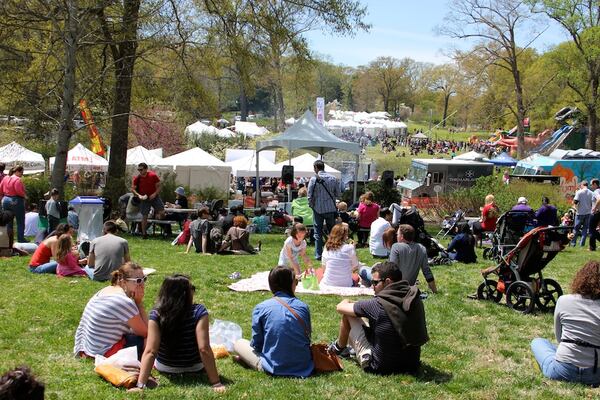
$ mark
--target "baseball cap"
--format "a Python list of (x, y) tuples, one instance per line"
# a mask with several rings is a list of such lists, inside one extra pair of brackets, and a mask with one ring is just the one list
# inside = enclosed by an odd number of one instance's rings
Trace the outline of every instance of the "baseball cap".
[(518, 198), (518, 203), (521, 204), (527, 204), (528, 202), (528, 200), (524, 197), (522, 196)]
[(178, 195), (184, 196), (185, 194), (185, 190), (182, 186), (176, 188), (175, 193), (180, 194)]

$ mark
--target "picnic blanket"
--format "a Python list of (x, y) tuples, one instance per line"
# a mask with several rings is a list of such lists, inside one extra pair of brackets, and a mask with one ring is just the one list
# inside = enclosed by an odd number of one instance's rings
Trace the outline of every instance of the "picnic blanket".
[[(308, 290), (303, 288), (301, 282), (296, 289), (296, 293), (303, 293), (323, 295), (357, 296), (374, 296), (373, 288), (359, 287), (337, 287), (320, 285), (320, 290)], [(264, 291), (269, 291), (268, 279), (269, 271), (264, 271), (253, 274), (250, 278), (240, 280), (228, 286), (229, 289), (239, 292)]]

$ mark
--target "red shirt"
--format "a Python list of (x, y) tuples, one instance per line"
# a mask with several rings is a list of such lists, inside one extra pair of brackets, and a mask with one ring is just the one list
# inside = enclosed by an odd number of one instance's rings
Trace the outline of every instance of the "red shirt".
[(379, 210), (380, 208), (378, 204), (374, 203), (367, 205), (361, 202), (357, 210), (359, 214), (359, 220), (358, 225), (362, 228), (370, 228), (371, 224), (378, 218), (379, 214)]
[(37, 267), (41, 265), (49, 262), (52, 256), (52, 251), (50, 247), (48, 247), (42, 242), (35, 251), (31, 259), (30, 264), (29, 262), (30, 267)]
[(133, 186), (140, 195), (146, 195), (150, 196), (156, 192), (156, 184), (161, 181), (157, 174), (152, 171), (148, 171), (145, 177), (138, 175), (133, 178)]
[(26, 197), (25, 188), (21, 180), (21, 178), (15, 175), (10, 176), (5, 176), (0, 183), (0, 196), (4, 196), (15, 197), (15, 196), (22, 197)]
[[(493, 231), (495, 230), (499, 212), (498, 211), (497, 207), (494, 203), (490, 203), (483, 208), (482, 213), (482, 219), (481, 226), (484, 231)], [(491, 210), (493, 210), (492, 214), (494, 214), (494, 216), (489, 215)]]

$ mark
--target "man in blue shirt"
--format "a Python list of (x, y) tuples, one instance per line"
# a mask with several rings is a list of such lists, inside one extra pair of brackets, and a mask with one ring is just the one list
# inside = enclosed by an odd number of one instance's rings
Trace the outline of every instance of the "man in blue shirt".
[[(315, 244), (315, 258), (320, 261), (323, 247), (323, 232), (328, 233), (332, 228), (335, 223), (337, 210), (335, 200), (340, 197), (340, 187), (338, 179), (324, 171), (325, 165), (321, 159), (314, 162), (314, 170), (316, 175), (311, 178), (308, 185), (308, 202), (313, 211), (314, 234)], [(324, 231), (324, 224), (326, 228)]]
[[(295, 297), (294, 293), (298, 282), (292, 270), (286, 267), (279, 266), (270, 271), (269, 278), (269, 286), (274, 297), (259, 304), (254, 308), (252, 319), (252, 340), (240, 339), (234, 345), (234, 349), (238, 356), (235, 360), (251, 368), (277, 376), (285, 376), (306, 378), (311, 374), (314, 368), (310, 347), (311, 322), (309, 309), (307, 305)], [(300, 319), (295, 316), (287, 307), (291, 308)]]

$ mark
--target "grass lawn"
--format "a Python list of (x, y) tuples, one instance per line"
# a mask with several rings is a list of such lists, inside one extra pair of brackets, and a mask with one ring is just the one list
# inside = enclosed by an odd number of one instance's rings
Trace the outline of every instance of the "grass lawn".
[[(531, 339), (539, 336), (553, 339), (552, 314), (521, 315), (501, 305), (467, 299), (466, 295), (474, 292), (481, 279), (479, 269), (489, 264), (482, 264), (433, 267), (440, 294), (430, 296), (425, 302), (430, 341), (422, 350), (423, 372), (417, 377), (402, 375), (381, 377), (364, 374), (353, 362), (345, 362), (345, 371), (301, 380), (276, 378), (244, 369), (228, 359), (217, 360), (218, 369), (229, 390), (223, 398), (306, 399), (316, 398), (349, 399), (393, 399), (398, 398), (443, 399), (567, 399), (594, 398), (599, 392), (582, 386), (545, 380), (534, 367), (529, 346)], [(25, 363), (46, 383), (48, 399), (117, 399), (142, 397), (113, 387), (94, 374), (92, 361), (73, 358), (72, 352), (74, 333), (85, 304), (92, 295), (105, 285), (81, 279), (60, 279), (51, 275), (32, 275), (27, 268), (28, 258), (0, 259), (3, 272), (0, 277), (3, 294), (0, 299), (0, 371)], [(229, 273), (241, 271), (243, 278), (276, 265), (283, 235), (254, 235), (252, 240), (263, 239), (263, 253), (256, 256), (220, 256), (184, 255), (181, 247), (173, 248), (166, 240), (129, 238), (133, 259), (144, 266), (156, 268), (158, 272), (150, 277), (147, 287), (145, 305), (150, 310), (164, 276), (177, 272), (191, 275), (197, 288), (196, 301), (204, 303), (214, 318), (234, 321), (242, 326), (245, 338), (249, 338), (251, 311), (256, 304), (269, 297), (269, 293), (236, 293), (227, 289)], [(160, 388), (143, 393), (147, 399), (190, 399), (215, 397), (204, 376), (174, 377), (159, 375)], [(299, 295), (311, 308), (314, 341), (329, 341), (336, 337), (339, 319), (333, 308), (341, 298), (334, 296)], [(547, 276), (556, 279), (566, 291), (574, 273), (592, 254), (580, 249), (567, 249), (546, 270)], [(359, 249), (359, 259), (368, 265), (374, 262), (365, 249)]]

